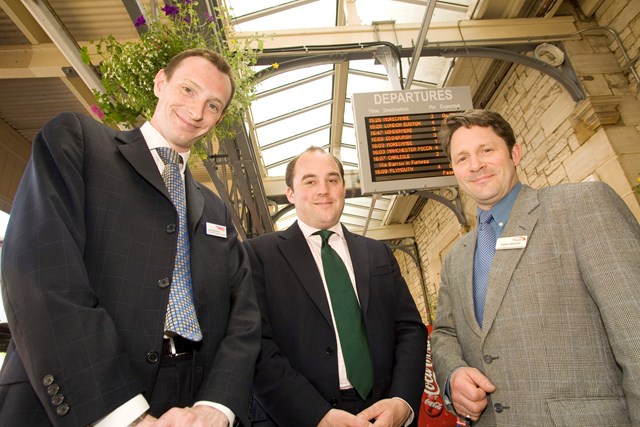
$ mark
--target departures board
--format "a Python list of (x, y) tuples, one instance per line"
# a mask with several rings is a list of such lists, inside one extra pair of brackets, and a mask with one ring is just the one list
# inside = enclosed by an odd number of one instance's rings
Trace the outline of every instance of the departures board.
[(401, 191), (430, 189), (457, 185), (449, 160), (439, 144), (437, 136), (443, 119), (449, 114), (473, 108), (469, 87), (453, 87), (448, 88), (352, 94), (352, 102), (360, 170), (361, 194), (389, 194)]

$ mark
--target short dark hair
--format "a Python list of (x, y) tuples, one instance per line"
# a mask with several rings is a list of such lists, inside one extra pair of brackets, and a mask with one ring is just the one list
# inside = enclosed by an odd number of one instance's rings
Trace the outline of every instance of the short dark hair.
[(285, 178), (285, 182), (288, 188), (293, 189), (293, 185), (294, 173), (295, 166), (299, 158), (303, 155), (309, 152), (318, 152), (323, 153), (332, 157), (337, 164), (342, 181), (344, 182), (344, 170), (343, 166), (341, 162), (337, 157), (321, 148), (316, 146), (311, 146), (292, 159), (288, 164), (286, 169)]
[(511, 126), (499, 113), (487, 110), (477, 109), (473, 109), (458, 113), (452, 113), (443, 120), (438, 136), (438, 141), (441, 146), (451, 161), (451, 138), (455, 131), (462, 127), (468, 128), (472, 126), (488, 127), (492, 128), (495, 133), (505, 141), (510, 155), (516, 142), (515, 136)]
[(231, 67), (224, 57), (218, 53), (209, 49), (203, 48), (193, 48), (181, 52), (175, 55), (169, 62), (164, 69), (164, 73), (169, 80), (176, 69), (183, 60), (190, 57), (201, 57), (207, 60), (219, 70), (219, 71), (228, 76), (231, 84), (231, 95), (222, 112), (225, 113), (230, 105), (235, 93), (235, 81)]

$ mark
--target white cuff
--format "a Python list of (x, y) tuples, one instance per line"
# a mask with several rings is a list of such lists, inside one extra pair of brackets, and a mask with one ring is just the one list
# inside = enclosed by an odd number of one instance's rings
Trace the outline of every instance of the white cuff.
[(204, 406), (208, 406), (218, 410), (224, 414), (228, 418), (229, 422), (229, 426), (233, 426), (236, 418), (235, 414), (227, 407), (223, 405), (214, 402), (206, 401), (199, 401), (194, 403), (193, 407), (201, 405)]
[(411, 423), (414, 419), (415, 415), (413, 410), (409, 404), (403, 399), (399, 397), (393, 397), (393, 399), (397, 399), (400, 400), (405, 403), (410, 410), (410, 415), (406, 422), (404, 423), (403, 427), (406, 427), (411, 424)]
[(95, 427), (115, 427), (128, 426), (143, 414), (149, 410), (150, 406), (142, 394), (139, 394), (114, 410), (109, 414), (92, 425)]

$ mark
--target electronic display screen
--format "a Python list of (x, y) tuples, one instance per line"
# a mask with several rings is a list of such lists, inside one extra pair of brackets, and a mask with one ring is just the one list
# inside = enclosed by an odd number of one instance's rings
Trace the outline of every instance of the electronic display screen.
[(457, 184), (449, 160), (438, 142), (437, 135), (443, 120), (447, 115), (472, 108), (470, 92), (467, 87), (354, 94), (352, 98), (360, 167), (362, 194), (383, 193), (393, 193), (399, 191), (445, 187)]

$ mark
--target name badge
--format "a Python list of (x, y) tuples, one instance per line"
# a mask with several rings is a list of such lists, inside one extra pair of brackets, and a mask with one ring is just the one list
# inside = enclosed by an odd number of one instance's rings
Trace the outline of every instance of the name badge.
[(206, 222), (206, 233), (209, 235), (223, 238), (227, 238), (227, 235), (226, 226)]
[(496, 246), (496, 250), (501, 250), (516, 249), (525, 248), (527, 244), (528, 236), (525, 235), (521, 236), (504, 237), (497, 239)]

